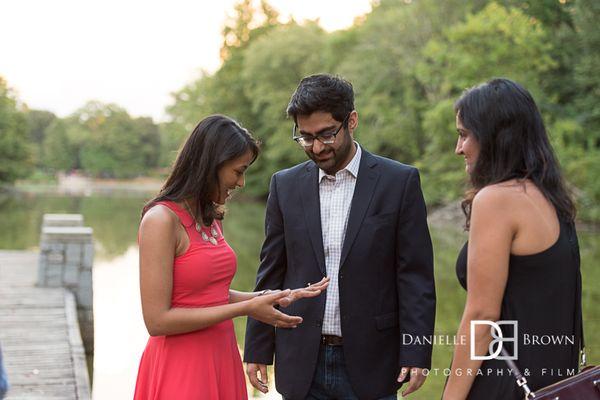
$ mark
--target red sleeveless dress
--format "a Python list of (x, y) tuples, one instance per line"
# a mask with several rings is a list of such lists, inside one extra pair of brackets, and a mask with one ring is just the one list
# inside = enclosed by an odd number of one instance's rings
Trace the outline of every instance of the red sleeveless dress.
[[(176, 335), (150, 337), (141, 359), (134, 395), (134, 400), (188, 400), (247, 399), (247, 392), (242, 364), (231, 319), (210, 327), (189, 333)], [(223, 237), (220, 226), (215, 220), (213, 224), (219, 233), (216, 246), (204, 240), (196, 230), (194, 221), (190, 215), (174, 202), (159, 202), (177, 214), (190, 239), (190, 246), (185, 253), (175, 258), (173, 268), (172, 307), (207, 307), (228, 304), (229, 288), (236, 270), (236, 255)], [(209, 228), (203, 227), (207, 234), (211, 236)]]

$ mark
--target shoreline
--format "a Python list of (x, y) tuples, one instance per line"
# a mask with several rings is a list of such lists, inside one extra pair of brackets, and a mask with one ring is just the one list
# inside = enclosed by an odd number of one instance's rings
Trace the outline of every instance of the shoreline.
[[(92, 178), (76, 175), (69, 176), (59, 176), (56, 182), (48, 182), (44, 183), (27, 181), (17, 181), (14, 186), (0, 186), (0, 195), (7, 194), (7, 195), (16, 194), (61, 195), (74, 197), (95, 195), (110, 196), (116, 195), (123, 196), (137, 196), (145, 194), (151, 196), (159, 192), (164, 181), (158, 178), (144, 177), (129, 179), (112, 179)], [(428, 221), (430, 225), (453, 227), (463, 233), (464, 216), (460, 207), (460, 199), (447, 204), (438, 206), (428, 206)], [(590, 221), (577, 219), (576, 224), (578, 231), (596, 234), (600, 232), (600, 221)], [(240, 200), (246, 202), (261, 202), (261, 200), (238, 193), (235, 200)]]
[(59, 175), (56, 182), (49, 182), (43, 183), (27, 181), (19, 181), (12, 187), (4, 188), (9, 192), (15, 192), (39, 194), (55, 194), (71, 196), (89, 196), (93, 194), (100, 194), (104, 195), (117, 194), (142, 194), (146, 193), (150, 194), (158, 192), (161, 189), (163, 181), (156, 178), (143, 177), (124, 180), (91, 178), (78, 175)]

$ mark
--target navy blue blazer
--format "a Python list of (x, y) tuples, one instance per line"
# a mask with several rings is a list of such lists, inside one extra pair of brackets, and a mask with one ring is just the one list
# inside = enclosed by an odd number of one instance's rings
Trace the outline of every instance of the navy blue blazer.
[[(432, 246), (426, 219), (426, 210), (417, 169), (367, 152), (363, 150), (342, 252), (338, 277), (343, 348), (348, 375), (355, 393), (362, 399), (376, 399), (396, 392), (400, 385), (397, 381), (401, 366), (431, 368), (431, 345), (422, 344), (402, 345), (402, 334), (412, 334), (420, 338), (433, 336), (436, 298), (434, 283)], [(264, 243), (262, 247), (255, 290), (297, 288), (320, 281), (326, 274), (321, 225), (318, 177), (318, 168), (314, 162), (308, 161), (272, 175), (266, 211)], [(272, 365), (275, 356), (276, 388), (287, 399), (302, 399), (307, 395), (316, 368), (325, 304), (325, 293), (317, 297), (299, 300), (281, 311), (304, 318), (296, 329), (278, 329), (250, 318), (247, 323), (244, 362)]]

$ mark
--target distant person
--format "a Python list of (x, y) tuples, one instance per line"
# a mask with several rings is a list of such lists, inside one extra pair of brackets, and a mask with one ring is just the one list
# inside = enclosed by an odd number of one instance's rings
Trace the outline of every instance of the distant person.
[[(443, 396), (444, 400), (519, 400), (524, 398), (524, 393), (510, 373), (504, 360), (494, 359), (483, 361), (471, 358), (470, 345), (474, 346), (476, 356), (486, 356), (491, 339), (490, 325), (479, 325), (474, 332), (475, 343), (471, 343), (470, 323), (475, 320), (502, 321), (515, 321), (519, 324), (516, 333), (510, 325), (500, 325), (504, 338), (517, 338), (517, 344), (502, 342), (509, 356), (517, 355), (516, 365), (526, 376), (530, 388), (536, 390), (568, 377), (568, 370), (577, 371), (581, 328), (581, 281), (576, 231), (574, 225), (575, 209), (547, 135), (540, 113), (530, 93), (517, 83), (506, 79), (495, 79), (466, 91), (455, 105), (458, 140), (455, 153), (464, 158), (471, 185), (462, 204), (470, 237), (458, 256), (456, 268), (459, 282), (467, 291), (466, 304), (457, 336), (466, 340), (455, 347), (451, 371)], [(563, 344), (532, 344), (534, 336), (559, 338)]]
[(1, 346), (0, 349), (0, 400), (3, 399), (8, 390), (9, 386), (8, 383), (8, 379), (5, 367), (4, 366), (2, 353)]
[(302, 321), (301, 317), (287, 315), (274, 308), (275, 304), (285, 306), (300, 298), (316, 296), (327, 287), (327, 279), (303, 289), (247, 293), (230, 290), (230, 284), (236, 270), (236, 256), (225, 240), (221, 221), (224, 216), (223, 206), (234, 190), (244, 186), (246, 171), (260, 153), (257, 143), (250, 133), (231, 118), (215, 115), (202, 120), (193, 131), (181, 149), (171, 173), (159, 194), (144, 207), (139, 233), (140, 259), (140, 281), (143, 316), (150, 337), (140, 363), (134, 398), (141, 400), (247, 399), (247, 387), (231, 318), (248, 315), (269, 325), (287, 329), (298, 326)]
[(292, 305), (293, 313), (302, 317), (304, 322), (297, 329), (275, 328), (254, 318), (248, 318), (244, 356), (250, 381), (260, 391), (267, 392), (267, 366), (275, 361), (276, 389), (287, 399), (396, 399), (401, 382), (408, 381), (405, 394), (416, 391), (426, 380), (422, 370), (430, 367), (432, 345), (402, 344), (402, 334), (409, 334), (420, 340), (433, 334), (435, 314), (435, 297), (432, 247), (426, 217), (426, 210), (417, 169), (370, 153), (353, 139), (358, 125), (358, 114), (354, 107), (354, 93), (351, 83), (339, 77), (319, 73), (302, 79), (287, 107), (287, 114), (293, 118), (293, 138), (310, 160), (272, 175), (266, 212), (266, 236), (262, 249), (255, 290), (278, 289), (319, 281), (325, 276), (331, 279), (326, 294)]

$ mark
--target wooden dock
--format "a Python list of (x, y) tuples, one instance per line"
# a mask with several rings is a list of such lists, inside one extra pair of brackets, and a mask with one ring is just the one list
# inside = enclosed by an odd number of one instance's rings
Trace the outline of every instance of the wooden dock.
[(5, 400), (70, 399), (90, 399), (90, 388), (88, 371), (78, 323), (75, 297), (69, 290), (62, 288), (44, 288), (35, 286), (38, 266), (38, 253), (22, 251), (0, 251), (0, 343), (9, 380), (10, 388)]

